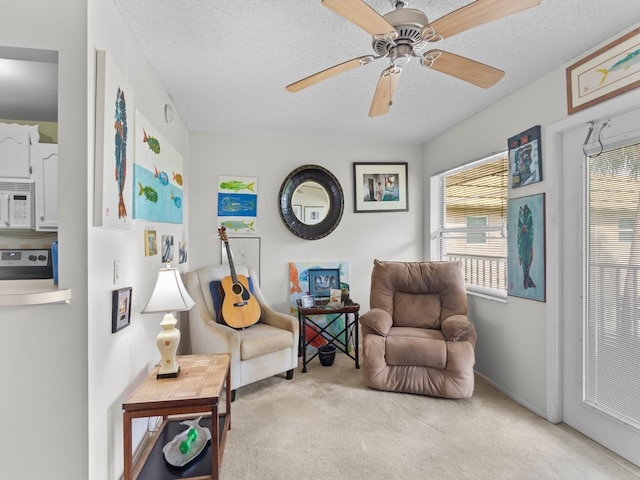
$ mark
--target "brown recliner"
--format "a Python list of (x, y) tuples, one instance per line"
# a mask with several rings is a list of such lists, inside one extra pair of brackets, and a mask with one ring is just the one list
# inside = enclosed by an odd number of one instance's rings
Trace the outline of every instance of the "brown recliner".
[(363, 348), (362, 372), (365, 383), (372, 388), (448, 398), (469, 398), (473, 394), (476, 332), (474, 327), (467, 317), (467, 299), (464, 279), (459, 262), (391, 262), (375, 260), (371, 279), (370, 310), (359, 318), (362, 330)]

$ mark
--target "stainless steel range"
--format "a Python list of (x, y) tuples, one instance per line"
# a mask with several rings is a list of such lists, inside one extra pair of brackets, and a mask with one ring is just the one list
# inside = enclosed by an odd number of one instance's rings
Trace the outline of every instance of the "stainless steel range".
[(44, 279), (53, 278), (53, 273), (51, 255), (51, 249), (0, 249), (0, 280)]

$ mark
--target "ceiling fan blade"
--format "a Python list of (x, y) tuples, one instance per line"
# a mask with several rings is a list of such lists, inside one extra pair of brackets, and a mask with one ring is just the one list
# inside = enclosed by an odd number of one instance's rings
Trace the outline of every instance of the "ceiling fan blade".
[(390, 40), (396, 38), (398, 34), (393, 26), (382, 16), (362, 0), (321, 0), (323, 5), (361, 28), (373, 36), (378, 38)]
[(334, 76), (352, 69), (369, 64), (375, 59), (372, 55), (367, 55), (365, 56), (358, 57), (331, 67), (286, 86), (286, 90), (290, 92), (296, 92), (330, 78)]
[(477, 0), (442, 17), (436, 20), (422, 29), (421, 34), (426, 41), (435, 41), (450, 37), (462, 32), (478, 26), (522, 11), (531, 8), (540, 4), (542, 0)]
[(432, 50), (425, 52), (421, 61), (422, 65), (427, 67), (452, 76), (482, 88), (489, 88), (499, 81), (504, 76), (505, 72), (496, 68), (481, 63), (462, 56), (439, 50)]
[(385, 114), (389, 111), (400, 75), (402, 71), (402, 67), (393, 65), (385, 69), (382, 73), (381, 73), (370, 109), (369, 116), (372, 117)]

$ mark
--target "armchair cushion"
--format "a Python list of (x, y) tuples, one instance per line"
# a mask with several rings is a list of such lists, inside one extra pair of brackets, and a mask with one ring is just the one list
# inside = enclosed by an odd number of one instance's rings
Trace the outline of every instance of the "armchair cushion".
[(275, 328), (265, 324), (258, 323), (241, 331), (241, 335), (240, 356), (242, 361), (248, 360), (259, 357), (291, 347), (293, 341), (292, 336), (292, 332)]

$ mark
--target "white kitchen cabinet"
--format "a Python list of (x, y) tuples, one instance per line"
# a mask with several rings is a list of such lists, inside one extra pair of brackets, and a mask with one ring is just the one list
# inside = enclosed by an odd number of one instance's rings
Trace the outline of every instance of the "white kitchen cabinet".
[(37, 144), (35, 151), (35, 221), (36, 230), (47, 231), (55, 231), (58, 227), (58, 193), (57, 182), (58, 160), (58, 144)]
[(0, 179), (5, 179), (19, 181), (29, 182), (33, 181), (34, 175), (33, 169), (35, 153), (35, 146), (39, 140), (38, 126), (36, 126), (0, 123)]

